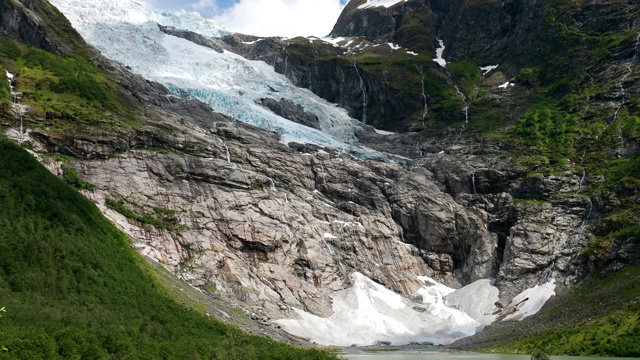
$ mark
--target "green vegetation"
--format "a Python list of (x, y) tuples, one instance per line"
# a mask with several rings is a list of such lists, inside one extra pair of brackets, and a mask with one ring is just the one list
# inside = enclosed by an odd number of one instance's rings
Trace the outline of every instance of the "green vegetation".
[(61, 167), (64, 173), (64, 181), (68, 184), (79, 190), (83, 190), (94, 191), (95, 187), (91, 184), (85, 181), (80, 178), (75, 170), (66, 166), (62, 165)]
[(111, 199), (107, 199), (106, 202), (107, 207), (121, 214), (127, 218), (141, 223), (153, 226), (159, 229), (174, 231), (178, 230), (179, 228), (176, 223), (176, 219), (171, 217), (176, 213), (168, 210), (157, 208), (154, 209), (154, 214), (150, 215), (138, 215), (134, 212), (125, 206), (124, 201), (115, 201)]
[[(124, 90), (105, 73), (85, 58), (79, 55), (60, 56), (14, 41), (0, 42), (0, 65), (14, 73), (17, 91), (23, 92), (22, 102), (32, 107), (36, 112), (34, 117), (42, 120), (42, 125), (48, 127), (53, 136), (59, 131), (61, 137), (67, 132), (95, 134), (95, 130), (104, 129), (113, 132), (123, 132), (135, 125), (131, 102), (123, 96)], [(5, 81), (0, 88), (0, 100), (6, 96)], [(4, 110), (0, 107), (0, 115), (6, 112), (6, 106)]]
[(482, 73), (477, 65), (470, 61), (466, 60), (455, 63), (448, 64), (449, 71), (455, 80), (457, 84), (461, 87), (462, 91), (468, 99), (473, 99), (476, 89), (479, 85)]
[(0, 300), (10, 311), (2, 319), (0, 330), (2, 342), (10, 351), (0, 354), (0, 358), (41, 359), (77, 358), (98, 359), (118, 358), (135, 359), (323, 359), (336, 357), (326, 351), (301, 349), (246, 334), (237, 329), (206, 318), (165, 297), (163, 288), (149, 270), (149, 266), (133, 250), (128, 239), (105, 219), (92, 203), (51, 174), (25, 151), (6, 140), (0, 140), (0, 201), (4, 209), (0, 213)]
[(640, 304), (638, 300), (640, 295), (640, 266), (636, 265), (627, 268), (605, 279), (592, 279), (591, 282), (577, 290), (561, 303), (549, 310), (542, 312), (523, 322), (524, 327), (530, 322), (553, 324), (553, 328), (515, 341), (503, 343), (485, 350), (490, 351), (513, 353), (533, 353), (542, 349), (550, 354), (563, 355), (634, 357), (640, 356)]
[(539, 350), (534, 351), (531, 357), (531, 360), (550, 360), (550, 356), (545, 352), (541, 350), (537, 349)]

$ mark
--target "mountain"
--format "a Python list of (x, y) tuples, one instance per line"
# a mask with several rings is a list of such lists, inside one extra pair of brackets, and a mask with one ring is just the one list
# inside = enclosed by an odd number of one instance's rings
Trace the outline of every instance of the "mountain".
[(328, 38), (266, 38), (228, 33), (193, 13), (159, 13), (134, 0), (88, 1), (56, 0), (51, 2), (68, 17), (76, 30), (110, 60), (103, 59), (94, 49), (50, 55), (8, 41), (0, 46), (4, 64), (23, 97), (21, 104), (5, 105), (6, 135), (34, 150), (51, 170), (82, 190), (114, 224), (132, 239), (137, 249), (211, 297), (231, 300), (269, 333), (285, 330), (327, 345), (424, 342), (444, 344), (473, 334), (490, 324), (495, 330), (529, 317), (596, 273), (613, 273), (638, 260), (638, 81), (638, 7), (623, 1), (596, 1), (589, 4), (554, 1), (350, 1)]

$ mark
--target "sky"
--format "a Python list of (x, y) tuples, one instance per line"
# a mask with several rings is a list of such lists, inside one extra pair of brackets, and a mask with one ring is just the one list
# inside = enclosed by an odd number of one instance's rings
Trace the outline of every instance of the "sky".
[(214, 20), (220, 25), (231, 31), (260, 36), (284, 36), (288, 37), (299, 36), (326, 36), (330, 32), (345, 4), (349, 0), (145, 0), (155, 8), (169, 10), (177, 10), (182, 9), (199, 12), (203, 16)]

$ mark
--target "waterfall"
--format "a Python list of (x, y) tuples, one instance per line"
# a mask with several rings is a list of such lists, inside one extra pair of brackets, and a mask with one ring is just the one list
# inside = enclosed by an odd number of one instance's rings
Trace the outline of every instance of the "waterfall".
[[(627, 70), (618, 83), (618, 87), (621, 94), (622, 98), (615, 111), (611, 122), (606, 126), (596, 135), (595, 139), (597, 139), (614, 123), (619, 119), (619, 114), (622, 108), (626, 104), (626, 100), (628, 95), (626, 90), (624, 86), (624, 82), (626, 81), (633, 72), (634, 66), (637, 62), (639, 54), (640, 48), (640, 32), (636, 37), (634, 43), (634, 54), (630, 62), (626, 64)], [(618, 125), (618, 136), (621, 142), (621, 147), (624, 147), (624, 139), (620, 125)]]
[(422, 76), (421, 83), (422, 96), (424, 101), (424, 111), (422, 116), (422, 120), (423, 126), (428, 115), (428, 107), (427, 98), (425, 90), (425, 79), (426, 75), (424, 73), (422, 65), (418, 68), (416, 65), (416, 67)]
[(6, 77), (7, 77), (11, 92), (15, 92), (15, 89), (13, 84), (14, 76), (13, 74), (5, 70), (6, 72)]
[(454, 85), (456, 90), (456, 91), (461, 98), (465, 106), (464, 106), (463, 110), (465, 114), (465, 124), (468, 123), (469, 117), (468, 113), (469, 109), (469, 104), (467, 98), (461, 91), (458, 85)]
[(289, 54), (287, 48), (288, 44), (287, 44), (283, 46), (282, 51), (284, 51), (286, 55), (285, 58), (284, 70), (283, 74), (285, 75), (286, 78), (288, 67), (288, 60)]
[(226, 152), (226, 158), (228, 163), (232, 163), (229, 149), (225, 142), (221, 139), (219, 139), (219, 141), (224, 148), (225, 148)]
[(365, 125), (367, 122), (367, 100), (366, 89), (364, 81), (360, 73), (356, 63), (354, 61), (354, 67), (358, 76), (360, 80), (360, 87), (362, 91), (363, 112), (362, 121)]
[[(276, 187), (274, 181), (271, 177), (267, 177), (267, 178), (270, 182), (270, 188), (272, 191), (276, 191)], [(285, 195), (286, 197), (286, 194)]]
[(453, 145), (454, 147), (462, 137), (467, 125), (469, 121), (469, 104), (467, 99), (465, 95), (463, 94), (458, 86), (454, 84), (456, 91), (461, 98), (465, 106), (463, 110), (465, 114), (465, 122), (462, 126), (461, 130), (458, 136), (454, 142)]
[(21, 96), (21, 94), (15, 91), (14, 80), (14, 75), (5, 70), (7, 79), (9, 83), (10, 88), (13, 102), (13, 110), (17, 112), (20, 120), (20, 144), (24, 143), (23, 142), (24, 131), (23, 122), (23, 108), (19, 101)]
[(474, 172), (472, 174), (472, 183), (473, 193), (474, 195), (478, 193), (476, 192), (475, 177), (475, 169)]

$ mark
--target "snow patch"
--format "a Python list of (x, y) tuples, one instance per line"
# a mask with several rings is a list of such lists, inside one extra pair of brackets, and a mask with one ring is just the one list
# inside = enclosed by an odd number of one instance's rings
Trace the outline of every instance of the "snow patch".
[[(447, 344), (463, 337), (473, 335), (481, 324), (460, 310), (449, 307), (445, 304), (444, 297), (456, 291), (428, 277), (417, 278), (425, 284), (416, 294), (421, 301), (410, 300), (399, 295), (359, 273), (353, 273), (351, 277), (353, 282), (353, 286), (338, 293), (333, 299), (333, 314), (327, 318), (322, 318), (299, 309), (294, 309), (301, 319), (283, 319), (275, 321), (290, 333), (307, 338), (321, 345), (335, 346), (368, 345), (381, 341), (385, 341), (397, 345), (415, 342), (441, 344)], [(463, 296), (475, 297), (473, 293), (469, 292)], [(482, 299), (482, 303), (490, 301)], [(479, 288), (485, 287), (483, 283)]]
[(257, 40), (246, 42), (241, 42), (244, 44), (248, 45), (252, 45), (264, 39), (257, 39)]
[(515, 86), (515, 84), (510, 82), (507, 82), (503, 84), (498, 86), (499, 88), (506, 89), (509, 87)]
[(502, 321), (516, 320), (520, 321), (537, 313), (552, 296), (555, 296), (555, 279), (552, 280), (542, 285), (538, 285), (532, 288), (526, 290), (516, 296), (511, 302), (507, 308), (513, 308), (517, 309), (515, 312), (505, 317)]
[(391, 132), (383, 130), (378, 129), (374, 129), (374, 130), (377, 134), (384, 135), (391, 135), (396, 134), (395, 132)]
[(326, 239), (337, 239), (337, 237), (330, 233), (325, 233), (323, 237)]
[(387, 43), (390, 48), (395, 51), (396, 50), (402, 49), (401, 48), (401, 46), (393, 43)]
[(446, 305), (460, 310), (464, 312), (483, 326), (489, 325), (495, 321), (497, 317), (494, 313), (498, 310), (494, 304), (499, 300), (499, 289), (492, 285), (491, 279), (482, 279), (466, 286), (446, 296), (445, 301)]
[(491, 71), (499, 67), (499, 65), (490, 65), (488, 66), (480, 67), (480, 70), (483, 71), (483, 76), (487, 74)]
[(441, 66), (445, 68), (447, 64), (446, 60), (442, 57), (445, 49), (444, 41), (439, 39), (435, 39), (438, 41), (439, 46), (440, 47), (436, 49), (436, 58), (432, 60), (436, 62)]
[(418, 56), (419, 54), (413, 51), (407, 51), (407, 54), (415, 56)]
[(377, 7), (383, 6), (387, 8), (391, 7), (399, 3), (409, 1), (407, 0), (367, 0), (367, 3), (358, 6), (358, 9), (372, 8)]

